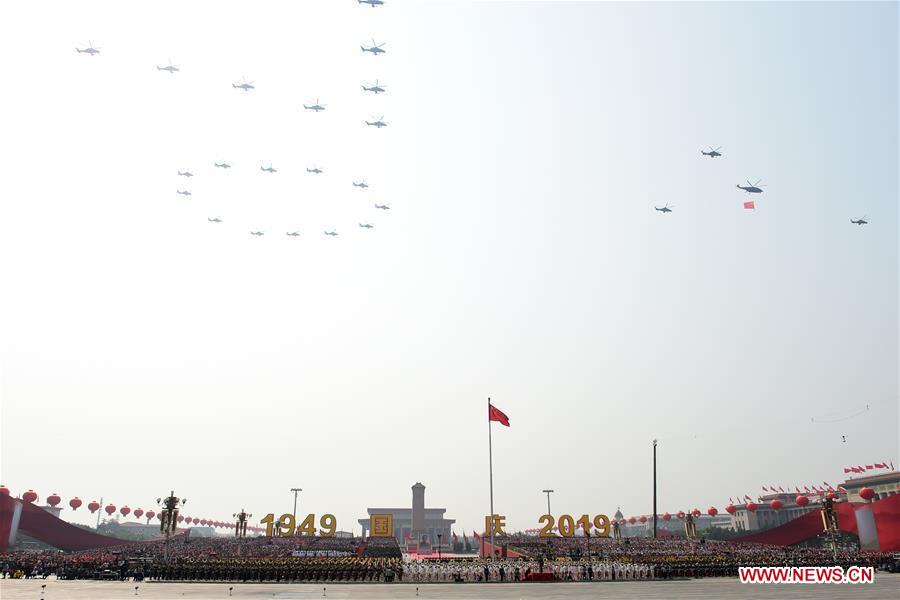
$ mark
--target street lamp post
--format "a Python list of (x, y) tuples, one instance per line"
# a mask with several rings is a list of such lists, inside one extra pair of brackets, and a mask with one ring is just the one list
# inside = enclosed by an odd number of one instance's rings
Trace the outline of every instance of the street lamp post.
[(294, 502), (293, 515), (296, 524), (297, 509), (297, 505), (298, 493), (303, 491), (302, 488), (296, 487), (298, 488), (291, 488), (291, 490), (294, 494)]
[(547, 508), (548, 506), (547, 513), (549, 515), (551, 515), (550, 498), (550, 494), (554, 492), (554, 490), (552, 489), (545, 489), (541, 491), (547, 495)]
[(439, 541), (438, 547), (439, 561), (442, 557), (442, 553), (441, 555), (442, 549), (442, 540), (443, 534), (438, 532), (437, 536)]
[(657, 490), (656, 471), (657, 439), (654, 438), (652, 442), (653, 450), (653, 538), (657, 538)]
[(186, 504), (186, 499), (174, 496), (174, 491), (171, 491), (169, 496), (165, 498), (157, 498), (157, 503), (160, 508), (160, 529), (165, 535), (164, 559), (167, 563), (169, 559), (170, 536), (175, 532), (177, 526), (177, 519), (180, 507)]
[(238, 539), (238, 556), (241, 556), (241, 551), (242, 539), (246, 536), (247, 524), (248, 519), (253, 516), (252, 514), (246, 513), (243, 508), (239, 513), (234, 513), (233, 516), (236, 520), (235, 532)]

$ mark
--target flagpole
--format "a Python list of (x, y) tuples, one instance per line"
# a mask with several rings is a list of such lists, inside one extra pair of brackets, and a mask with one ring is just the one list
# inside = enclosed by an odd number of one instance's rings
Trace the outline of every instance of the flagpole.
[(490, 518), (489, 522), (490, 534), (491, 560), (494, 561), (494, 535), (493, 518), (494, 514), (493, 503), (493, 490), (492, 467), (492, 447), (491, 432), (490, 407), (490, 397), (488, 397), (488, 417), (489, 439), (489, 466), (490, 488)]

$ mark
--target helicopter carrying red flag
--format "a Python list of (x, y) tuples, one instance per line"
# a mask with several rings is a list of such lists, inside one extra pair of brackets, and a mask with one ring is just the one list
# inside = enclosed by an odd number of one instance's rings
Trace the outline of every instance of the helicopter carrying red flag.
[(748, 209), (753, 210), (755, 209), (755, 202), (751, 200), (752, 201), (745, 201), (743, 204), (744, 209)]

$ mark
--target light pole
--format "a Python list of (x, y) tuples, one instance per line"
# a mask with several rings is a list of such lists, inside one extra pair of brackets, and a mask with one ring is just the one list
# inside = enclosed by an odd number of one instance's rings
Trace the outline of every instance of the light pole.
[(294, 503), (293, 514), (295, 523), (296, 525), (297, 505), (298, 493), (303, 491), (302, 488), (291, 488), (291, 490), (294, 494)]
[(157, 503), (160, 508), (160, 529), (165, 535), (164, 559), (168, 562), (169, 556), (170, 535), (174, 533), (177, 527), (177, 520), (180, 507), (186, 504), (186, 499), (174, 496), (174, 491), (171, 491), (169, 496), (165, 498), (157, 498)]
[(654, 438), (652, 442), (653, 450), (653, 538), (657, 538), (657, 492), (656, 471), (657, 439)]
[(549, 515), (551, 515), (550, 500), (550, 494), (555, 492), (554, 491), (553, 489), (545, 489), (541, 491), (547, 495), (547, 508), (548, 506), (547, 513)]
[(232, 514), (235, 519), (236, 517), (236, 537), (241, 538), (246, 537), (247, 527), (247, 521), (253, 514), (246, 513), (243, 508), (239, 513)]
[(248, 513), (242, 508), (239, 513), (234, 513), (233, 516), (236, 520), (235, 533), (238, 540), (238, 556), (241, 556), (242, 552), (242, 539), (246, 536), (247, 526), (247, 521), (253, 515)]

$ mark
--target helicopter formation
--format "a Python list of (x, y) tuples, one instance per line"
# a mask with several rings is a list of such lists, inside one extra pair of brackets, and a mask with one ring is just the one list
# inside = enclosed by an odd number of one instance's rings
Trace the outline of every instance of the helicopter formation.
[[(736, 188), (741, 190), (748, 194), (762, 194), (765, 186), (761, 185), (761, 178), (752, 184), (748, 178), (747, 185), (736, 184)], [(724, 155), (720, 152), (722, 146), (715, 148), (709, 146), (707, 150), (700, 149), (700, 155), (714, 159)], [(662, 207), (654, 206), (654, 210), (664, 214), (673, 212), (672, 207), (667, 203)], [(864, 215), (861, 219), (850, 219), (850, 223), (858, 225), (864, 225), (869, 224)], [(756, 206), (754, 200), (743, 202), (743, 208), (751, 210), (755, 210)]]
[[(373, 37), (370, 43), (360, 43), (361, 53), (376, 56), (385, 54), (385, 42), (377, 43)], [(363, 93), (376, 95), (386, 93), (386, 86), (376, 78), (373, 83), (362, 82), (361, 87)], [(231, 82), (232, 88), (246, 94), (256, 89), (255, 81), (248, 81), (244, 76), (238, 81)], [(181, 72), (181, 66), (168, 59), (166, 64), (154, 64), (157, 71), (174, 75)], [(90, 40), (86, 47), (75, 47), (77, 53), (93, 57), (101, 54), (101, 48), (95, 46)], [(317, 97), (314, 103), (302, 103), (303, 109), (317, 114), (327, 109), (327, 104), (322, 103)], [(380, 129), (388, 126), (383, 116), (364, 121), (365, 125)], [(367, 5), (372, 8), (383, 7), (386, 0), (358, 0), (358, 5)], [(280, 171), (270, 163), (259, 166), (260, 172), (273, 175)], [(233, 167), (231, 163), (224, 161), (213, 161), (213, 168), (226, 171)], [(190, 169), (177, 169), (177, 176), (186, 178), (189, 182), (195, 175)], [(352, 181), (352, 186), (363, 191), (368, 189), (369, 185), (365, 179)], [(308, 174), (321, 175), (325, 170), (315, 165), (304, 169)], [(178, 187), (175, 194), (189, 198), (193, 195), (191, 190)], [(251, 229), (248, 234), (259, 239), (265, 236), (265, 231), (261, 229)], [(211, 224), (217, 225), (223, 223), (221, 216), (211, 216), (206, 219)], [(335, 229), (325, 229), (323, 235), (329, 237), (339, 237), (339, 232)], [(358, 223), (358, 228), (371, 230), (375, 227), (372, 223), (364, 221)], [(285, 236), (295, 238), (302, 236), (300, 231), (286, 231)], [(375, 203), (374, 208), (378, 210), (390, 210), (390, 205)]]

